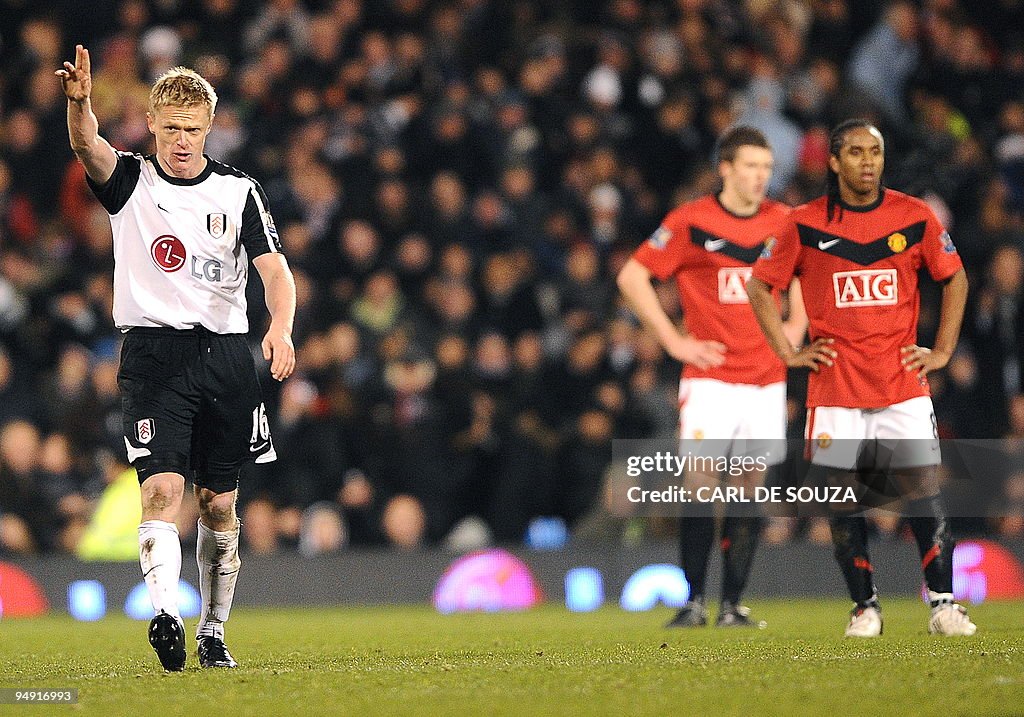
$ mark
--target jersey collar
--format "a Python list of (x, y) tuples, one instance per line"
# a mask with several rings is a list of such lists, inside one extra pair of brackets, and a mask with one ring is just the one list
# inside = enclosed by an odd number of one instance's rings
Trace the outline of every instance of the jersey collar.
[(838, 204), (845, 211), (858, 212), (862, 213), (871, 211), (879, 207), (883, 202), (885, 194), (885, 187), (880, 187), (877, 199), (869, 205), (854, 206), (850, 205), (839, 199)]
[(187, 179), (175, 177), (166, 173), (161, 166), (155, 154), (147, 155), (146, 159), (151, 161), (159, 176), (165, 181), (171, 184), (182, 186), (191, 186), (199, 184), (209, 177), (213, 171), (213, 160), (207, 155), (203, 155), (206, 160), (206, 166), (200, 174), (193, 178)]
[(732, 217), (742, 220), (751, 219), (759, 215), (762, 204), (758, 208), (754, 213), (748, 215), (744, 215), (736, 213), (726, 207), (719, 196), (720, 192), (715, 192), (713, 196), (716, 202), (721, 209)]

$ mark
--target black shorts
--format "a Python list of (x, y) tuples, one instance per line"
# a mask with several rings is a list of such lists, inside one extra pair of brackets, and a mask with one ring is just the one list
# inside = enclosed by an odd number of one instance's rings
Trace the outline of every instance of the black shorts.
[(152, 475), (164, 472), (179, 473), (199, 486), (221, 493), (237, 489), (240, 468), (247, 462), (265, 463), (276, 459), (254, 361), (244, 334), (215, 334), (204, 329), (184, 330), (139, 327), (129, 330), (124, 338), (118, 381), (121, 392), (124, 434), (129, 462), (136, 468), (140, 483)]

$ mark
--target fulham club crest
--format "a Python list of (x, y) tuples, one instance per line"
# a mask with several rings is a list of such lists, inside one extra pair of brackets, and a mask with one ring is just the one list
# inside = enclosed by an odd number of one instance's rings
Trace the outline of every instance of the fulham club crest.
[(143, 444), (147, 444), (151, 441), (155, 434), (154, 420), (150, 418), (140, 420), (136, 422), (136, 436), (139, 443)]
[(224, 235), (227, 229), (227, 215), (224, 213), (211, 213), (207, 215), (207, 228), (209, 233), (213, 238), (218, 239)]

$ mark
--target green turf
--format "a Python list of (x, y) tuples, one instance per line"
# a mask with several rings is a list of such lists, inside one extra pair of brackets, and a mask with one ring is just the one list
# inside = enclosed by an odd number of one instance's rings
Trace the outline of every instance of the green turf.
[(666, 631), (661, 627), (672, 612), (627, 613), (611, 606), (591, 614), (573, 614), (556, 605), (518, 614), (441, 616), (425, 608), (238, 610), (231, 615), (228, 643), (242, 666), (238, 670), (200, 671), (192, 653), (185, 673), (164, 674), (145, 638), (146, 623), (113, 616), (95, 623), (78, 623), (67, 617), (0, 621), (0, 686), (80, 688), (80, 704), (72, 708), (0, 706), (0, 714), (74, 714), (159, 716), (324, 714), (507, 715), (649, 714), (664, 717), (680, 715), (925, 715), (936, 716), (1024, 713), (1024, 627), (1020, 604), (989, 603), (971, 608), (980, 633), (972, 638), (933, 638), (926, 634), (926, 609), (920, 602), (890, 599), (884, 603), (885, 635), (875, 640), (844, 640), (841, 636), (848, 604), (838, 601), (750, 602), (757, 616), (768, 621), (767, 629)]

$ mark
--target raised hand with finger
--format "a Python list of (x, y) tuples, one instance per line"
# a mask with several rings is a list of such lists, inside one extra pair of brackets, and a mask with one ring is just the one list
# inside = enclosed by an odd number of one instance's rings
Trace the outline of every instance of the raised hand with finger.
[(68, 99), (75, 102), (81, 102), (90, 97), (92, 88), (91, 73), (91, 65), (89, 51), (81, 45), (76, 45), (76, 56), (74, 66), (66, 60), (63, 65), (63, 69), (59, 69), (55, 73), (61, 80), (63, 91)]

